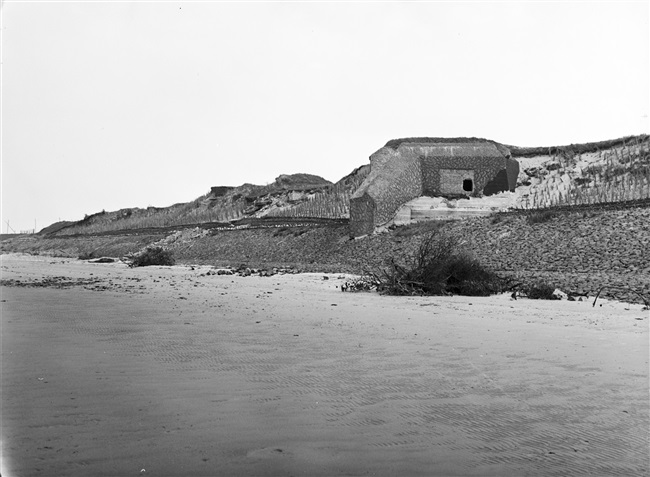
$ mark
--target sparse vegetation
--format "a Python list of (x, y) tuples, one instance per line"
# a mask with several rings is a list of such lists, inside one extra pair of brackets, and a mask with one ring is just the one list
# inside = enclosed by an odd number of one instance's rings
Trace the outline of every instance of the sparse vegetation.
[(349, 201), (352, 194), (351, 190), (331, 190), (317, 193), (307, 200), (301, 203), (280, 208), (270, 211), (268, 215), (274, 217), (309, 217), (332, 218), (341, 218), (349, 216)]
[[(246, 218), (263, 216), (297, 218), (349, 218), (349, 200), (371, 170), (369, 165), (363, 165), (333, 185), (315, 175), (303, 174), (278, 177), (274, 183), (263, 186), (248, 184), (231, 188), (219, 195), (206, 194), (193, 201), (160, 208), (156, 207), (125, 209), (113, 212), (101, 212), (88, 215), (78, 222), (61, 222), (44, 229), (40, 233), (61, 235), (92, 234), (122, 230), (170, 227), (183, 227), (206, 223), (229, 226), (231, 222)], [(555, 147), (525, 148), (507, 146), (515, 157), (549, 156), (544, 165), (530, 168), (530, 178), (521, 177), (519, 184), (530, 188), (519, 206), (524, 209), (534, 209), (642, 200), (650, 199), (650, 136), (641, 135), (593, 143)], [(389, 141), (386, 146), (395, 148), (405, 141), (432, 142), (448, 142), (487, 141), (475, 138), (408, 138)], [(398, 236), (411, 234), (412, 230), (405, 228), (398, 231)]]
[(274, 217), (309, 217), (332, 218), (345, 218), (349, 217), (349, 205), (351, 196), (362, 183), (370, 170), (368, 166), (361, 166), (337, 183), (322, 191), (316, 193), (306, 201), (298, 204), (290, 204), (285, 207), (280, 208), (270, 211), (268, 215)]
[(140, 267), (156, 265), (163, 266), (170, 266), (175, 264), (172, 252), (161, 247), (148, 247), (148, 248), (132, 257), (132, 262), (128, 265), (131, 267)]
[(368, 173), (370, 166), (362, 166), (335, 184), (330, 184), (322, 178), (308, 174), (294, 174), (290, 176), (279, 176), (274, 183), (264, 186), (245, 184), (216, 196), (211, 193), (206, 194), (192, 201), (161, 208), (156, 207), (125, 209), (114, 212), (104, 212), (88, 215), (81, 221), (66, 224), (56, 230), (59, 235), (93, 234), (121, 230), (183, 226), (191, 226), (204, 223), (221, 224), (228, 226), (230, 222), (262, 215), (277, 217), (347, 218), (349, 214), (349, 200), (352, 193), (357, 189)]
[[(539, 178), (543, 178), (542, 182), (533, 186), (522, 207), (526, 209), (534, 209), (561, 206), (584, 205), (650, 199), (650, 137), (643, 135), (610, 141), (558, 148), (549, 148), (543, 151), (533, 148), (538, 155), (550, 155), (551, 159), (545, 168), (531, 171), (537, 174)], [(515, 154), (516, 148), (512, 151), (514, 156), (527, 156), (536, 154)], [(590, 155), (584, 159), (583, 154)]]
[(639, 136), (629, 136), (610, 140), (580, 144), (573, 144), (564, 146), (542, 147), (527, 147), (507, 146), (514, 157), (530, 157), (544, 155), (555, 155), (567, 157), (576, 155), (596, 152), (621, 146), (634, 142), (637, 143), (649, 140), (649, 135), (641, 135)]
[(359, 282), (354, 282), (347, 288), (351, 291), (363, 290), (373, 286), (379, 293), (393, 295), (448, 295), (452, 294), (474, 296), (486, 296), (507, 290), (506, 282), (465, 252), (457, 239), (443, 233), (433, 232), (425, 236), (409, 264), (401, 265), (392, 260), (384, 267), (376, 271), (367, 273)]
[(555, 300), (560, 298), (554, 294), (556, 287), (547, 283), (542, 282), (538, 282), (524, 287), (521, 291), (527, 298), (534, 299)]

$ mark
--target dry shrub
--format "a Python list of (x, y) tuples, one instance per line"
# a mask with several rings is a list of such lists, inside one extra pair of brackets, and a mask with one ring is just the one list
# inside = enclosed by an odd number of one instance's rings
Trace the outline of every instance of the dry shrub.
[(537, 283), (523, 287), (522, 291), (526, 296), (528, 298), (532, 299), (536, 299), (555, 300), (560, 298), (554, 294), (556, 287), (547, 283), (541, 282), (537, 282)]
[(408, 265), (401, 265), (392, 260), (383, 268), (368, 274), (367, 283), (372, 283), (379, 293), (393, 295), (447, 295), (452, 294), (474, 296), (486, 296), (506, 290), (507, 284), (493, 272), (487, 269), (462, 249), (458, 239), (438, 231), (426, 235)]
[(129, 267), (139, 267), (157, 265), (170, 266), (175, 263), (172, 252), (161, 247), (149, 247), (133, 257)]

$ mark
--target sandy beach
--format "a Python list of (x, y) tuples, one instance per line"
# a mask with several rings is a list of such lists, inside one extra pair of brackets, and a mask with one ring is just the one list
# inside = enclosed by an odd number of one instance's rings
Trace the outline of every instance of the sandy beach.
[(640, 305), (606, 301), (556, 301), (514, 300), (508, 295), (489, 297), (386, 297), (371, 293), (341, 293), (345, 275), (304, 274), (249, 277), (209, 274), (212, 268), (183, 266), (131, 269), (122, 263), (92, 263), (68, 259), (19, 255), (2, 255), (2, 323), (2, 477), (45, 476), (473, 476), (650, 475), (649, 312)]

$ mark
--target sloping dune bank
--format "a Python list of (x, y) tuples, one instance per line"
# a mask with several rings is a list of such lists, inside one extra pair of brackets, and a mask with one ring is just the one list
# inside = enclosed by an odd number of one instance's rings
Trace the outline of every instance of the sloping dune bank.
[(605, 285), (604, 296), (630, 302), (641, 302), (638, 293), (650, 298), (650, 207), (645, 206), (604, 210), (594, 207), (573, 211), (560, 211), (544, 222), (531, 222), (527, 214), (514, 212), (493, 217), (476, 218), (442, 224), (432, 223), (401, 228), (386, 233), (350, 241), (348, 227), (344, 225), (301, 227), (257, 228), (233, 230), (187, 230), (169, 235), (139, 235), (131, 233), (122, 235), (59, 237), (21, 237), (2, 242), (3, 251), (34, 253), (43, 253), (72, 257), (88, 254), (96, 256), (119, 256), (136, 251), (152, 243), (162, 243), (173, 250), (180, 263), (191, 264), (270, 266), (294, 266), (303, 271), (358, 272), (384, 263), (389, 257), (404, 261), (413, 253), (423, 234), (435, 227), (457, 236), (466, 248), (486, 265), (525, 284), (543, 280), (569, 293), (595, 295)]
[(120, 263), (101, 264), (47, 257), (4, 255), (2, 259), (2, 475), (102, 475), (203, 476), (226, 475), (381, 475), (474, 476), (649, 475), (649, 313), (640, 306), (604, 300), (595, 308), (588, 302), (513, 300), (507, 295), (484, 298), (452, 297), (382, 297), (372, 293), (341, 293), (338, 288), (346, 277), (336, 274), (310, 274), (245, 277), (207, 274), (210, 268), (184, 266), (131, 269)]

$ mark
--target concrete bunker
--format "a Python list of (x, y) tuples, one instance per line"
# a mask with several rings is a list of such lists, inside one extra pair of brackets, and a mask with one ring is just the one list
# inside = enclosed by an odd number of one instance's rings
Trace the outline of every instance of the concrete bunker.
[(371, 170), (365, 180), (350, 199), (350, 225), (351, 235), (356, 237), (372, 233), (376, 227), (389, 222), (402, 205), (418, 197), (442, 197), (450, 199), (481, 197), (515, 190), (519, 164), (513, 159), (507, 147), (487, 140), (451, 140), (427, 138), (416, 138), (390, 141), (387, 145), (370, 156)]

